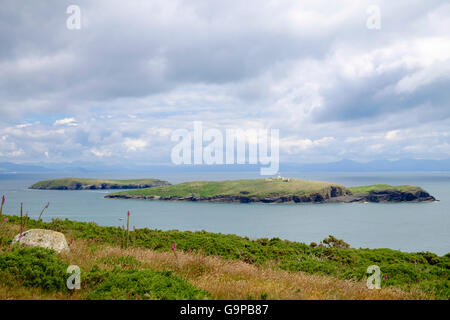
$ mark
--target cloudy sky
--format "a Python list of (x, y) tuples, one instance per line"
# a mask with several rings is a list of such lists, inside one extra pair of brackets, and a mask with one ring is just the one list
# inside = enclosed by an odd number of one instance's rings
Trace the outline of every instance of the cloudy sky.
[[(171, 131), (182, 128), (192, 130), (194, 121), (202, 121), (204, 127), (223, 130), (234, 128), (272, 128), (280, 130), (280, 158), (287, 162), (328, 162), (346, 158), (360, 161), (407, 158), (426, 159), (450, 159), (450, 1), (440, 1), (347, 1), (230, 0), (64, 1), (0, 0), (0, 161), (39, 163), (77, 161), (118, 163), (131, 161), (150, 164), (170, 163)], [(77, 4), (81, 10), (81, 29), (67, 29), (67, 6)], [(374, 15), (368, 8), (374, 5), (381, 11), (380, 29), (367, 28), (367, 23)]]

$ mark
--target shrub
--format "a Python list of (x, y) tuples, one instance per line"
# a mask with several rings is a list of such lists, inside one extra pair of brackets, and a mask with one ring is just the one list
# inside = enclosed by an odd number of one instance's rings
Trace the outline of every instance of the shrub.
[(0, 253), (0, 271), (14, 278), (25, 286), (34, 287), (39, 287), (46, 290), (63, 290), (66, 288), (65, 283), (67, 277), (66, 272), (68, 265), (56, 257), (54, 251), (42, 248), (15, 248), (8, 252)]
[(345, 249), (350, 248), (350, 245), (344, 241), (340, 239), (338, 239), (331, 235), (329, 235), (329, 237), (324, 239), (320, 244), (326, 247), (332, 247), (336, 248)]
[(88, 294), (87, 299), (99, 300), (110, 299), (118, 300), (141, 299), (147, 300), (150, 299), (173, 300), (198, 300), (208, 298), (208, 293), (198, 289), (178, 276), (174, 275), (169, 271), (140, 270), (142, 271), (132, 270), (122, 271), (118, 269), (108, 272), (97, 269), (87, 277), (87, 281), (92, 283), (94, 278), (101, 281), (97, 288), (92, 291)]
[(430, 265), (434, 265), (440, 263), (440, 261), (439, 257), (435, 254), (427, 251), (428, 252), (420, 252), (419, 254), (423, 256)]

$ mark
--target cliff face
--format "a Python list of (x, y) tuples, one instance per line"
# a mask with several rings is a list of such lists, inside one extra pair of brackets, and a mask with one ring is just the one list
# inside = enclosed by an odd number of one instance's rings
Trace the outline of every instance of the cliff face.
[(355, 202), (416, 202), (431, 201), (435, 201), (436, 199), (424, 190), (420, 190), (413, 192), (409, 192), (397, 190), (382, 190), (378, 191), (371, 191), (367, 194), (353, 194), (349, 195), (341, 196), (331, 199), (326, 202), (342, 202), (346, 203)]
[(135, 189), (152, 187), (156, 186), (160, 186), (162, 184), (113, 184), (109, 183), (95, 184), (86, 184), (76, 183), (76, 184), (56, 186), (52, 186), (50, 187), (46, 186), (32, 187), (32, 189), (56, 190), (87, 190), (108, 189)]

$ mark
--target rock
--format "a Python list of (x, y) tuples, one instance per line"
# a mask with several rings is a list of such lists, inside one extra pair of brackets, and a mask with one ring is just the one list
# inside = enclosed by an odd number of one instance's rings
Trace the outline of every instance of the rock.
[(437, 201), (434, 197), (422, 190), (420, 190), (414, 193), (397, 190), (381, 190), (377, 191), (371, 191), (367, 194), (353, 194), (340, 196), (329, 199), (325, 202), (342, 202), (346, 203), (357, 202), (372, 202), (376, 203), (381, 202), (414, 202)]
[(45, 248), (52, 249), (59, 253), (63, 251), (70, 251), (66, 240), (64, 234), (55, 231), (42, 229), (30, 229), (30, 230), (23, 232), (21, 240), (19, 234), (14, 237), (12, 244), (19, 243), (23, 246), (32, 247), (41, 247)]

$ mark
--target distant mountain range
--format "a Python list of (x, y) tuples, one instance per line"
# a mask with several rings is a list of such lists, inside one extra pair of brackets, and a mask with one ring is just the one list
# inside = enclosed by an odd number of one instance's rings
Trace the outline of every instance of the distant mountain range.
[(322, 164), (280, 164), (280, 170), (288, 172), (300, 170), (306, 172), (356, 172), (401, 171), (450, 171), (450, 159), (444, 160), (426, 160), (404, 159), (394, 161), (384, 160), (377, 160), (364, 163), (350, 160), (344, 160)]
[[(194, 166), (182, 165), (178, 166), (170, 165), (144, 165), (140, 164), (132, 165), (110, 165), (102, 163), (61, 163), (39, 164), (17, 164), (9, 162), (0, 163), (0, 174), (11, 173), (105, 173), (113, 172), (118, 173), (167, 172), (248, 172), (259, 171), (261, 165), (198, 165)], [(373, 172), (438, 171), (450, 171), (450, 159), (446, 160), (425, 160), (403, 159), (394, 161), (384, 160), (379, 160), (363, 163), (350, 160), (342, 160), (337, 162), (305, 164), (280, 163), (280, 172)]]

